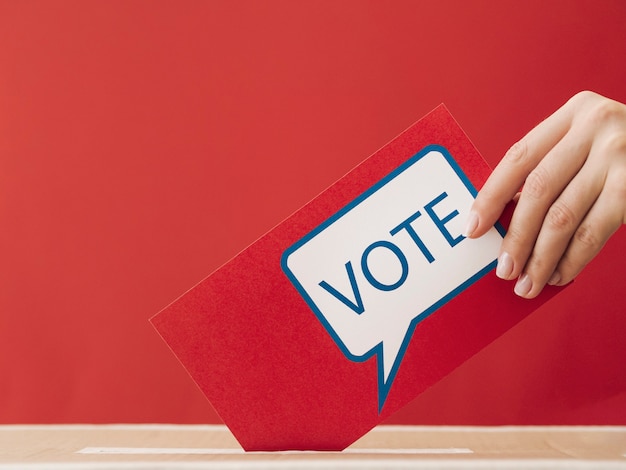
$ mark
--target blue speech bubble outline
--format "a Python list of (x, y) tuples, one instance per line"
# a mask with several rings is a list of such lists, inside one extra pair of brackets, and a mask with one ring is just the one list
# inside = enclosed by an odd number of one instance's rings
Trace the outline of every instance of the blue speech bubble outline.
[[(380, 414), (386, 400), (411, 338), (417, 325), (453, 298), (458, 295), (493, 269), (497, 263), (497, 258), (487, 265), (436, 302), (413, 318), (408, 327), (387, 380), (384, 381), (383, 340), (362, 355), (358, 356), (352, 354), (327, 320), (315, 303), (287, 265), (288, 257), (354, 208), (429, 153), (434, 151), (441, 154), (474, 198), (477, 194), (477, 190), (444, 146), (433, 144), (425, 147), (378, 182), (327, 219), (321, 224), (285, 250), (281, 258), (281, 267), (283, 271), (311, 309), (346, 357), (355, 362), (364, 362), (373, 356), (377, 355), (378, 381), (378, 413)], [(503, 238), (506, 232), (498, 221), (494, 226)]]

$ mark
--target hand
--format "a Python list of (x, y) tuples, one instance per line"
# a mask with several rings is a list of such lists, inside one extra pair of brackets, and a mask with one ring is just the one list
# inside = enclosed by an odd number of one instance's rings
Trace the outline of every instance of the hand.
[(496, 222), (508, 201), (518, 199), (507, 234), (503, 240), (496, 271), (498, 277), (508, 280), (518, 279), (514, 289), (517, 295), (526, 298), (535, 298), (546, 285), (564, 285), (570, 282), (601, 249), (609, 238), (626, 220), (626, 105), (585, 90), (577, 94), (553, 114), (533, 129), (507, 152), (475, 199), (467, 223), (466, 236), (473, 238), (481, 236)]

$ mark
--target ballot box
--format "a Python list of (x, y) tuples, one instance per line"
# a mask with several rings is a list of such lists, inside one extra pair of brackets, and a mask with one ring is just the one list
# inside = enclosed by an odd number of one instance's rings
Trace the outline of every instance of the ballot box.
[(310, 469), (477, 469), (494, 468), (517, 469), (619, 469), (626, 469), (626, 426), (471, 427), (443, 426), (378, 426), (342, 452), (275, 451), (271, 452), (245, 452), (227, 428), (221, 425), (163, 425), (153, 424), (127, 425), (0, 425), (0, 469), (195, 469), (284, 469), (301, 468)]

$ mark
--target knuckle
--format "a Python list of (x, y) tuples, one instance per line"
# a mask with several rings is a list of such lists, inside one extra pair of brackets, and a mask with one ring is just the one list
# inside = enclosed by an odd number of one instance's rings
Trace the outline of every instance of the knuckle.
[(522, 192), (523, 195), (527, 195), (533, 197), (534, 199), (538, 199), (545, 195), (549, 189), (549, 178), (547, 172), (543, 167), (539, 166), (532, 171), (528, 176), (525, 182)]
[(596, 93), (589, 90), (582, 90), (574, 95), (571, 99), (572, 102), (576, 104), (580, 104), (585, 103), (591, 100), (597, 99), (600, 95)]
[(552, 228), (558, 230), (565, 230), (572, 229), (577, 220), (577, 218), (573, 211), (563, 202), (557, 201), (551, 206), (546, 215), (546, 222)]
[(576, 231), (574, 236), (575, 240), (588, 250), (593, 253), (597, 252), (601, 249), (603, 245), (603, 241), (599, 238), (596, 232), (590, 225), (586, 224), (581, 224)]
[(520, 140), (513, 145), (504, 155), (503, 160), (511, 164), (516, 165), (523, 163), (527, 159), (528, 153), (528, 148), (524, 140)]
[[(505, 239), (508, 246), (513, 247), (518, 247), (525, 244), (527, 240), (527, 236), (526, 232), (517, 227), (512, 225), (508, 228)], [(510, 249), (507, 251), (516, 251)]]
[(626, 131), (622, 130), (619, 132), (613, 132), (608, 136), (606, 138), (604, 147), (603, 151), (607, 154), (612, 155), (617, 155), (622, 157), (622, 158), (626, 157)]
[(554, 268), (554, 261), (550, 260), (545, 255), (537, 253), (533, 253), (529, 259), (525, 267), (525, 271), (531, 273), (541, 273), (545, 271), (550, 267)]
[(623, 121), (626, 117), (626, 107), (621, 103), (608, 99), (600, 99), (593, 105), (589, 109), (585, 116), (586, 124), (598, 128), (604, 127), (609, 124)]

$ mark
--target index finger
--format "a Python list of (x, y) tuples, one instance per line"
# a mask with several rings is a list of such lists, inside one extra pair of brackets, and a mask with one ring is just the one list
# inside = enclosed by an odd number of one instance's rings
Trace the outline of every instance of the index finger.
[(478, 194), (473, 204), (468, 218), (465, 236), (472, 238), (480, 237), (493, 226), (500, 216), (506, 205), (510, 202), (521, 187), (527, 177), (543, 158), (563, 137), (570, 127), (573, 118), (572, 101), (568, 102), (534, 128), (520, 140), (510, 148), (491, 174)]

